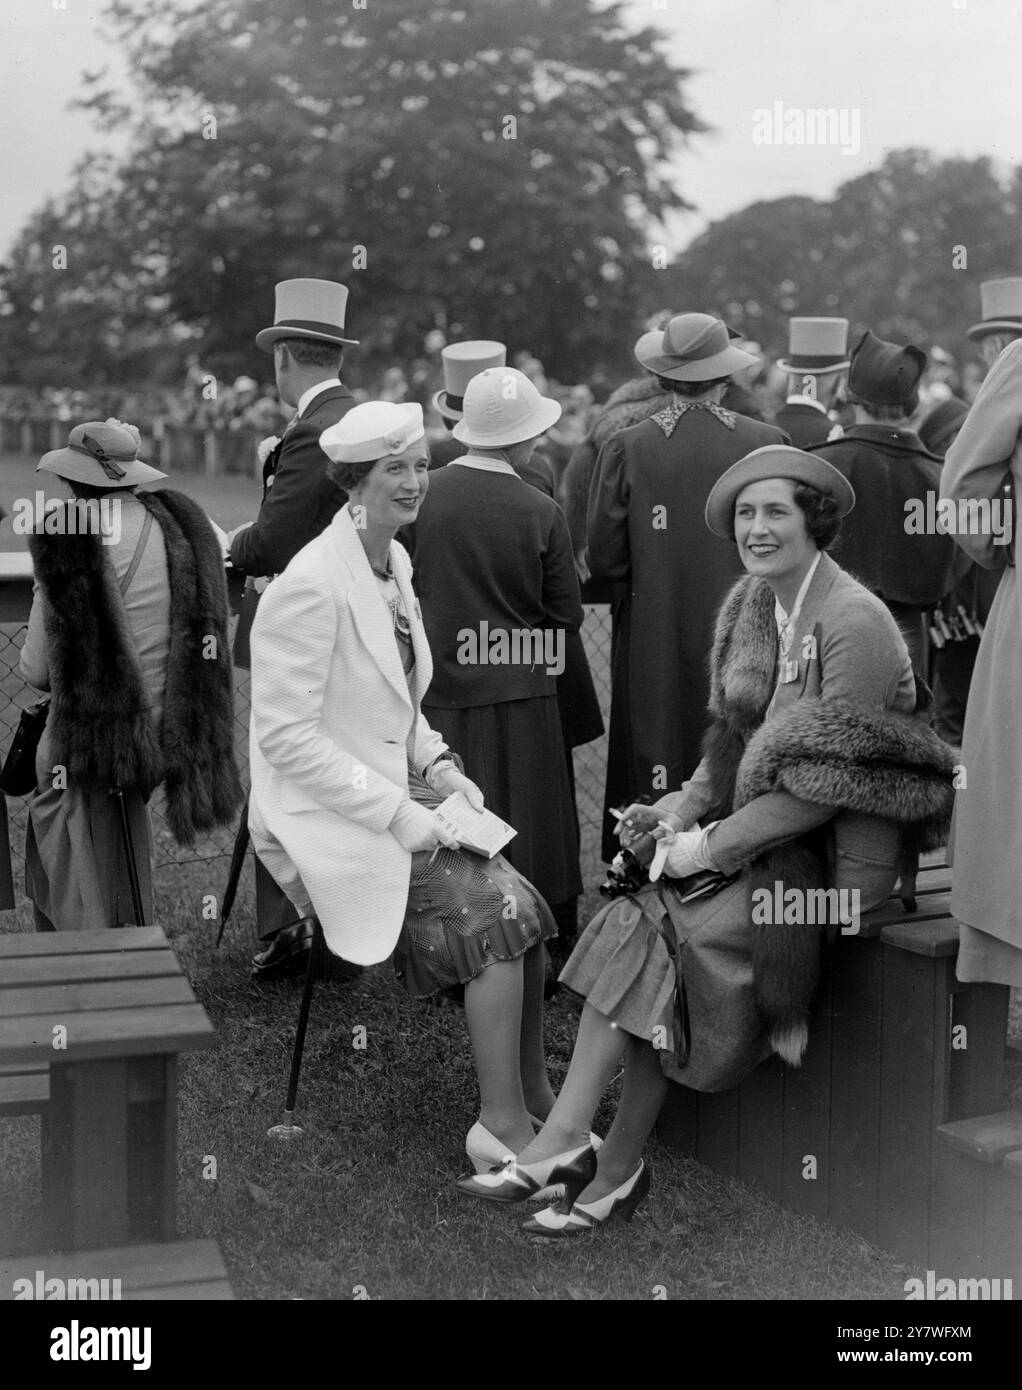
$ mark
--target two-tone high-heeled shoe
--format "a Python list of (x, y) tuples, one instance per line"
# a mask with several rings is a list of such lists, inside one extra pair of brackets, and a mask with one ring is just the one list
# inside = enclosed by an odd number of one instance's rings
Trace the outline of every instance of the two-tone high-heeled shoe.
[(564, 1191), (563, 1202), (569, 1206), (595, 1175), (597, 1160), (595, 1151), (588, 1142), (576, 1148), (530, 1164), (521, 1164), (514, 1155), (485, 1173), (457, 1180), (457, 1188), (466, 1195), (501, 1204), (517, 1203), (534, 1197), (545, 1189), (563, 1185)]
[(639, 1167), (630, 1179), (603, 1198), (587, 1204), (571, 1203), (565, 1200), (545, 1209), (522, 1224), (522, 1229), (526, 1234), (553, 1238), (565, 1238), (589, 1232), (618, 1215), (625, 1221), (630, 1220), (635, 1211), (648, 1195), (650, 1188), (650, 1174), (644, 1162), (640, 1161)]
[[(477, 1121), (468, 1132), (465, 1142), (465, 1152), (477, 1174), (489, 1172), (493, 1167), (503, 1165), (513, 1154), (509, 1147), (496, 1138), (481, 1122)], [(603, 1139), (590, 1131), (589, 1140), (591, 1146), (596, 1152), (602, 1147)], [(538, 1132), (542, 1128), (543, 1122), (530, 1115), (530, 1119)]]

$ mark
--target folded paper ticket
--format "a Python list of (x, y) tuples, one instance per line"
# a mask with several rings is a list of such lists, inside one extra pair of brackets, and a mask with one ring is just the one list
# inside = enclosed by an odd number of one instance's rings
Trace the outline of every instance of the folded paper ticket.
[(493, 858), (518, 832), (493, 813), (485, 809), (481, 812), (474, 810), (463, 793), (459, 791), (450, 795), (434, 812), (446, 830), (456, 838), (462, 847), (488, 858)]

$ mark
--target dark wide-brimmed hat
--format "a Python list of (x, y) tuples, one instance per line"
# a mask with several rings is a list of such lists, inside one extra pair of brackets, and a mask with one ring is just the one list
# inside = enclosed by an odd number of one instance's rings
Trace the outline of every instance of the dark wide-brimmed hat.
[(273, 326), (262, 330), (256, 335), (255, 344), (263, 351), (272, 352), (274, 343), (285, 338), (297, 338), (338, 345), (357, 345), (358, 341), (344, 337), (346, 304), (349, 292), (346, 286), (337, 282), (310, 278), (298, 278), (279, 282), (275, 287), (275, 318)]
[(882, 340), (867, 330), (852, 353), (848, 382), (848, 391), (851, 396), (869, 404), (904, 406), (910, 401), (928, 362), (927, 352), (915, 345), (902, 346)]
[(642, 366), (659, 376), (673, 380), (698, 382), (721, 378), (759, 364), (761, 359), (733, 345), (729, 329), (721, 320), (704, 313), (690, 313), (673, 316), (664, 328), (643, 334), (635, 345), (635, 356)]
[(705, 508), (705, 521), (710, 531), (728, 541), (734, 538), (733, 518), (736, 500), (741, 491), (750, 484), (772, 478), (784, 478), (809, 485), (836, 501), (840, 516), (845, 516), (855, 506), (855, 493), (850, 483), (838, 469), (820, 457), (791, 446), (769, 445), (751, 452), (728, 468), (711, 489)]
[(105, 489), (132, 488), (164, 478), (166, 474), (140, 460), (141, 435), (137, 427), (111, 417), (104, 421), (90, 421), (75, 426), (69, 431), (67, 447), (47, 452), (37, 464), (37, 470), (54, 474), (66, 480)]
[(1022, 277), (1006, 277), (980, 283), (980, 290), (982, 321), (967, 329), (967, 336), (974, 341), (992, 333), (1012, 332), (1022, 336)]

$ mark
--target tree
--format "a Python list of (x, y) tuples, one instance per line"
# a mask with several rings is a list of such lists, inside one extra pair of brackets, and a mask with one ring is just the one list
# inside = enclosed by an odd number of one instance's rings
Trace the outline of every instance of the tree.
[(793, 314), (840, 315), (851, 319), (853, 336), (868, 327), (887, 339), (939, 342), (961, 353), (966, 329), (979, 318), (979, 280), (1020, 272), (1017, 229), (1022, 209), (1022, 170), (1016, 168), (1006, 180), (996, 174), (989, 159), (940, 159), (922, 150), (893, 151), (880, 168), (843, 184), (829, 203), (796, 196), (758, 203), (714, 224), (680, 257), (670, 283), (674, 305), (714, 310), (776, 353), (787, 348), (787, 320)]
[[(491, 336), (535, 351), (554, 374), (576, 379), (591, 365), (626, 350), (639, 299), (653, 278), (649, 240), (668, 211), (686, 206), (665, 172), (681, 141), (701, 127), (681, 93), (685, 72), (670, 66), (655, 31), (628, 32), (617, 5), (597, 11), (592, 0), (343, 0), (212, 0), (183, 15), (153, 0), (115, 0), (108, 13), (136, 73), (137, 97), (128, 103), (94, 83), (86, 104), (105, 129), (134, 122), (133, 147), (117, 171), (116, 228), (97, 214), (96, 235), (113, 232), (112, 252), (125, 272), (152, 278), (147, 288), (166, 296), (164, 315), (197, 331), (206, 360), (253, 366), (251, 338), (269, 319), (274, 281), (297, 274), (342, 279), (352, 288), (348, 325), (364, 345), (356, 360), (386, 362), (421, 351), (423, 334), (438, 324), (452, 336)], [(94, 284), (86, 296), (102, 315), (110, 308)], [(23, 239), (12, 268), (24, 267), (28, 245)], [(36, 246), (40, 227), (25, 233)]]

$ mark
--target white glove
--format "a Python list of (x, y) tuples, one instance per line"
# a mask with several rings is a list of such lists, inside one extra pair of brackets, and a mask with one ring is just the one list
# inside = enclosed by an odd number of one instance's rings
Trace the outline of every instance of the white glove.
[(663, 873), (672, 878), (684, 878), (701, 871), (709, 870), (716, 871), (718, 867), (712, 859), (707, 848), (707, 839), (712, 826), (676, 832), (662, 822), (652, 833), (658, 842), (655, 854), (649, 870), (650, 881), (656, 882)]
[(484, 808), (484, 798), (481, 789), (470, 779), (458, 770), (455, 764), (447, 759), (433, 766), (426, 774), (426, 779), (432, 789), (445, 797), (459, 791), (463, 793), (473, 809), (481, 812)]
[(433, 812), (407, 798), (400, 803), (388, 828), (405, 850), (411, 853), (434, 850), (439, 844), (455, 849), (459, 848), (457, 840), (443, 829)]

